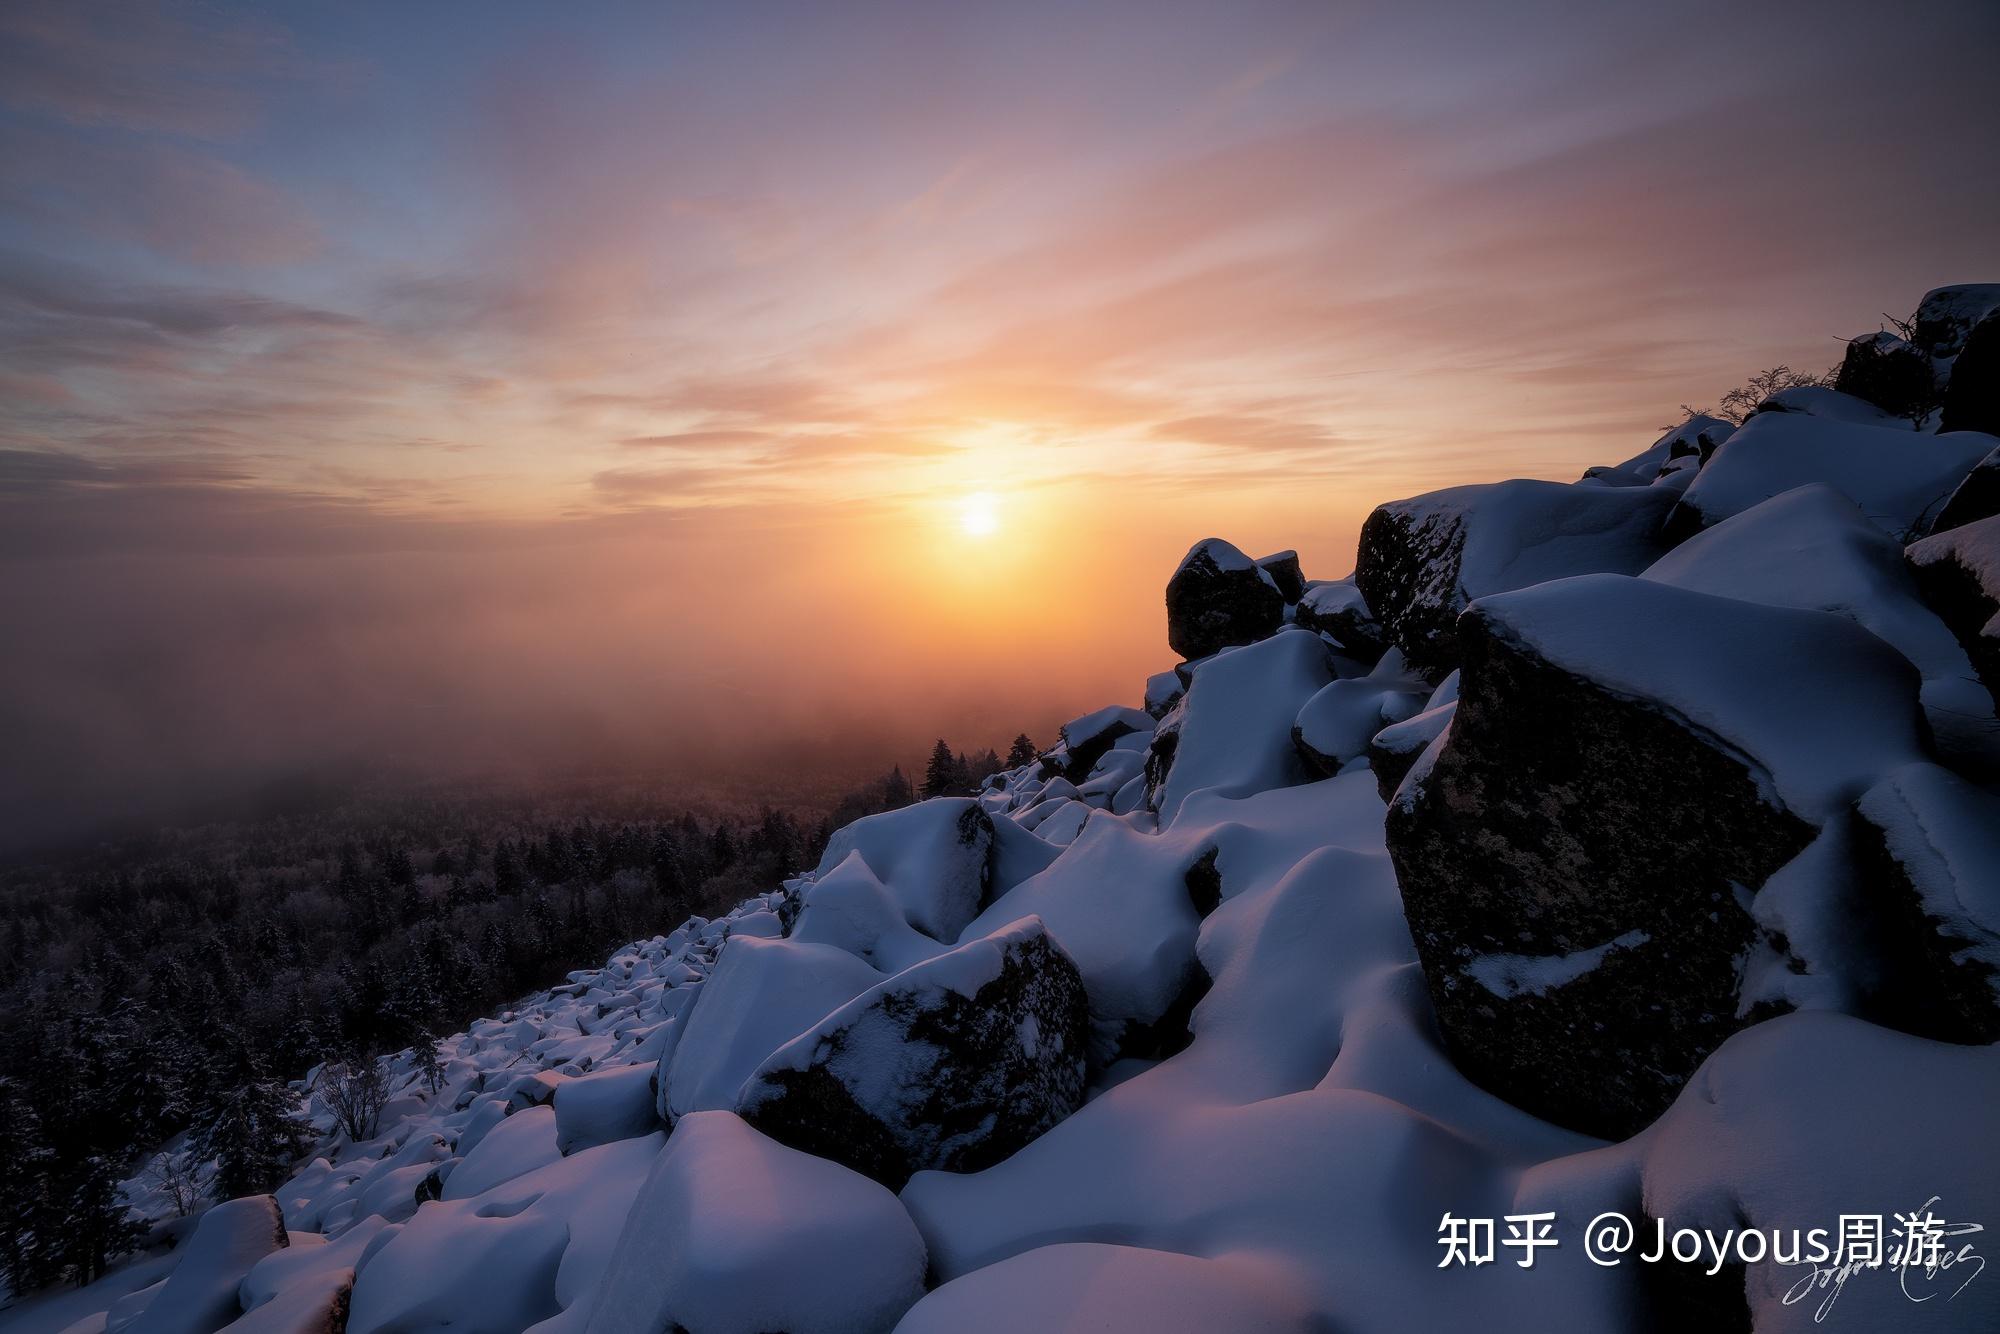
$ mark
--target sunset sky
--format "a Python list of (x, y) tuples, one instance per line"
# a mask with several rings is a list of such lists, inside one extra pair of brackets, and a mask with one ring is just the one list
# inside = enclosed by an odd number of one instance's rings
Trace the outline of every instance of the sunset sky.
[(729, 754), (797, 743), (901, 757), (931, 734), (992, 745), (1112, 699), (1136, 702), (1144, 674), (1170, 666), (1159, 590), (1190, 541), (1215, 532), (1254, 552), (1297, 546), (1312, 577), (1344, 575), (1370, 505), (1434, 486), (1514, 475), (1564, 478), (1635, 453), (1667, 422), (1772, 362), (1815, 368), (1929, 287), (2000, 272), (1999, 8), (1990, 3), (1752, 6), (433, 4), (120, 6), (12, 0), (0, 9), (0, 601), (11, 642), (0, 658), (0, 842), (59, 830), (154, 795), (346, 762), (444, 766)]

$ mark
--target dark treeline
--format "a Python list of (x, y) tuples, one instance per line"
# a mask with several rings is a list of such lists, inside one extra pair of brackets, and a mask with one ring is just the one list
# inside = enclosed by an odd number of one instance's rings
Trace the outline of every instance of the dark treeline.
[[(337, 820), (285, 820), (228, 831), (224, 836), (94, 857), (76, 866), (26, 868), (0, 880), (0, 1107), (0, 1272), (17, 1294), (60, 1280), (89, 1281), (142, 1238), (119, 1198), (120, 1183), (138, 1175), (186, 1214), (205, 1201), (273, 1188), (309, 1142), (287, 1083), (328, 1060), (365, 1068), (374, 1055), (431, 1042), (577, 968), (598, 965), (620, 944), (668, 931), (691, 915), (713, 916), (813, 864), (839, 824), (918, 799), (901, 769), (844, 797), (826, 818), (807, 824), (787, 811), (596, 820), (499, 819), (449, 804), (406, 803)], [(949, 790), (967, 791), (998, 761), (954, 756)]]

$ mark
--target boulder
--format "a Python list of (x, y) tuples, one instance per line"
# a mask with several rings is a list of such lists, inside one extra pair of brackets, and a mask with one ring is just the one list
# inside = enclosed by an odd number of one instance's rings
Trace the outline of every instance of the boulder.
[(1345, 765), (1368, 754), (1372, 739), (1386, 727), (1407, 720), (1422, 710), (1433, 691), (1431, 685), (1403, 669), (1401, 653), (1392, 649), (1368, 676), (1331, 681), (1312, 696), (1298, 712), (1291, 735), (1300, 754), (1317, 773), (1329, 776), (1339, 772)]
[(1938, 534), (2000, 513), (2000, 449), (1996, 449), (1984, 457), (1953, 491), (1931, 524), (1930, 534)]
[(1944, 394), (1939, 428), (1941, 432), (1976, 431), (2000, 436), (2000, 310), (1987, 315), (1972, 329), (1954, 363)]
[(1957, 637), (1976, 671), (1996, 701), (2000, 701), (2000, 515), (1968, 523), (1911, 545), (1905, 553), (1925, 600)]
[(1393, 801), (1394, 795), (1424, 752), (1446, 731), (1456, 711), (1456, 696), (1450, 701), (1427, 708), (1422, 712), (1384, 728), (1370, 740), (1367, 752), (1379, 792), (1385, 803)]
[(1207, 657), (1225, 647), (1255, 642), (1272, 634), (1283, 621), (1285, 598), (1274, 578), (1232, 544), (1214, 537), (1197, 542), (1186, 554), (1166, 587), (1169, 645), (1189, 661)]
[(1698, 534), (1650, 567), (1641, 577), (1687, 589), (1771, 605), (1832, 612), (1847, 616), (1895, 647), (1921, 671), (1926, 715), (1946, 755), (1971, 759), (1993, 748), (2000, 735), (1991, 700), (1979, 685), (1965, 653), (1939, 618), (1925, 605), (1905, 563), (1902, 548), (1839, 492), (1824, 484), (1810, 484), (1779, 495)]
[(1849, 340), (1834, 386), (1837, 391), (1868, 401), (1894, 417), (1919, 420), (1935, 406), (1936, 394), (1935, 374), (1928, 355), (1900, 337), (1885, 331)]
[(1928, 356), (1940, 359), (1953, 358), (1961, 352), (1973, 329), (1985, 318), (2000, 308), (2000, 284), (1958, 284), (1935, 289), (1925, 294), (1912, 321), (1914, 341)]
[(1072, 784), (1083, 784), (1100, 760), (1119, 738), (1138, 732), (1150, 732), (1155, 722), (1152, 714), (1124, 706), (1110, 706), (1068, 721), (1060, 727), (1058, 745), (1042, 757), (1045, 773), (1060, 774)]
[(1296, 603), (1305, 595), (1306, 583), (1298, 555), (1295, 550), (1289, 549), (1257, 559), (1255, 563), (1269, 576), (1287, 603)]
[(1399, 788), (1386, 827), (1408, 918), (1446, 1044), (1464, 1073), (1520, 1108), (1587, 1133), (1623, 1139), (1658, 1115), (1705, 1056), (1739, 1025), (1739, 967), (1757, 936), (1749, 896), (1882, 775), (1927, 753), (1915, 669), (1888, 645), (1841, 616), (1757, 605), (1618, 576), (1583, 576), (1474, 602), (1459, 625), (1464, 664), (1455, 717)]
[(888, 1189), (833, 1162), (795, 1151), (760, 1134), (726, 1111), (697, 1112), (681, 1121), (640, 1187), (601, 1276), (585, 1300), (589, 1313), (585, 1334), (769, 1334), (882, 1334), (923, 1295), (927, 1250), (908, 1214)]
[(1293, 727), (1300, 710), (1312, 696), (1334, 678), (1328, 647), (1317, 636), (1292, 628), (1259, 643), (1221, 653), (1199, 665), (1185, 697), (1156, 728), (1146, 770), (1163, 827), (1171, 825), (1182, 803), (1194, 792), (1214, 788), (1226, 796), (1241, 796), (1307, 781), (1315, 776), (1307, 769), (1294, 744)]
[(656, 1064), (649, 1062), (608, 1068), (567, 1080), (558, 1088), (553, 1101), (558, 1151), (565, 1156), (602, 1144), (638, 1137), (660, 1128), (656, 1104)]
[(1918, 762), (1891, 773), (1859, 800), (1857, 844), (1866, 879), (1884, 922), (1879, 948), (1891, 960), (1896, 1026), (1941, 1040), (1980, 1044), (2000, 1042), (2000, 799), (1939, 766)]
[(861, 958), (831, 944), (743, 937), (729, 940), (692, 1007), (681, 1021), (685, 1028), (660, 1076), (661, 1095), (668, 1120), (696, 1111), (731, 1108), (742, 1085), (771, 1054), (883, 978), (883, 974)]
[(971, 1173), (998, 1163), (1082, 1104), (1086, 1070), (1087, 1010), (1084, 986), (1076, 966), (1049, 936), (1039, 918), (1028, 917), (888, 979), (853, 1000), (776, 1053), (744, 1084), (736, 1109), (749, 1125), (794, 1148), (835, 1160), (898, 1190), (913, 1172), (929, 1168)]
[(834, 833), (815, 873), (828, 873), (856, 852), (899, 904), (910, 926), (939, 941), (952, 941), (989, 899), (995, 834), (992, 819), (973, 798), (940, 797), (858, 820)]
[(290, 1245), (278, 1202), (267, 1194), (229, 1200), (204, 1213), (171, 1275), (130, 1322), (117, 1326), (131, 1334), (207, 1334), (235, 1321), (243, 1312), (238, 1289), (248, 1272), (267, 1255)]
[(1736, 428), (1727, 420), (1704, 414), (1691, 414), (1686, 420), (1669, 429), (1648, 449), (1618, 465), (1592, 467), (1585, 472), (1583, 480), (1614, 486), (1646, 486), (1690, 463), (1697, 468), (1705, 463)]
[(1186, 683), (1178, 670), (1171, 669), (1148, 676), (1145, 690), (1145, 709), (1149, 716), (1155, 720), (1161, 719), (1177, 700), (1185, 693)]
[(1682, 537), (1748, 510), (1780, 494), (1813, 482), (1828, 484), (1857, 505), (1869, 520), (1899, 542), (1928, 531), (1932, 518), (1952, 491), (1993, 447), (1992, 442), (1976, 434), (1936, 435), (1911, 431), (1906, 424), (1884, 418), (1862, 421), (1789, 411), (1759, 413), (1733, 434), (1687, 488), (1670, 526)]
[(1667, 549), (1660, 532), (1679, 494), (1670, 487), (1625, 487), (1516, 480), (1451, 488), (1378, 507), (1363, 524), (1354, 582), (1411, 666), (1435, 679), (1458, 664), (1457, 617), (1473, 599), (1566, 576), (1595, 572), (1637, 574)]
[(1317, 581), (1307, 589), (1295, 612), (1295, 623), (1307, 629), (1331, 636), (1348, 656), (1371, 662), (1380, 657), (1386, 646), (1385, 635), (1353, 580)]

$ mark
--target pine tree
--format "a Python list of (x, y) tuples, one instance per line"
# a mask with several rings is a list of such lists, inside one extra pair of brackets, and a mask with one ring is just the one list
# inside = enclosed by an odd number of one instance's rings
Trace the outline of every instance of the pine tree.
[(218, 1200), (268, 1192), (285, 1180), (309, 1135), (284, 1084), (266, 1076), (252, 1058), (241, 1081), (221, 1096), (212, 1118), (196, 1132), (198, 1152), (217, 1161), (212, 1187)]
[(927, 765), (922, 787), (922, 794), (927, 799), (949, 795), (959, 790), (963, 772), (961, 764), (945, 740), (940, 738), (935, 744)]
[(439, 1040), (426, 1029), (419, 1033), (413, 1047), (416, 1071), (430, 1093), (435, 1096), (444, 1084), (446, 1078), (445, 1069), (438, 1052)]
[(895, 766), (885, 781), (883, 797), (885, 809), (897, 809), (910, 805), (915, 798), (911, 783), (902, 773), (899, 766)]
[(1033, 763), (1037, 760), (1039, 753), (1035, 743), (1023, 732), (1015, 738), (1006, 757), (1005, 766), (1010, 769), (1016, 769)]

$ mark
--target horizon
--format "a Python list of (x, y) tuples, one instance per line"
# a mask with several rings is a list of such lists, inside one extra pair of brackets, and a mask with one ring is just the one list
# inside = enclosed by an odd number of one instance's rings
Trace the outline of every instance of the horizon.
[(0, 611), (12, 642), (0, 661), (0, 849), (233, 801), (300, 774), (398, 771), (433, 777), (685, 765), (697, 779), (747, 755), (817, 754), (829, 773), (907, 760), (937, 736), (981, 747), (1141, 693), (1145, 676), (1171, 666), (1160, 593), (1182, 551), (1213, 534), (1256, 554), (1294, 547), (1312, 579), (1347, 574), (1360, 521), (1381, 500), (1512, 475), (1566, 479), (1641, 451), (1669, 421), (1777, 362), (1814, 370), (1928, 287), (1989, 277), (2000, 191), (1980, 129), (2000, 122), (1983, 64), (2000, 30), (1991, 6), (1806, 6), (1641, 16), (1576, 5), (1517, 11), (1028, 7), (973, 15), (890, 5), (726, 13), (629, 5), (567, 20), (529, 5), (398, 9), (19, 5), (0, 15)]

